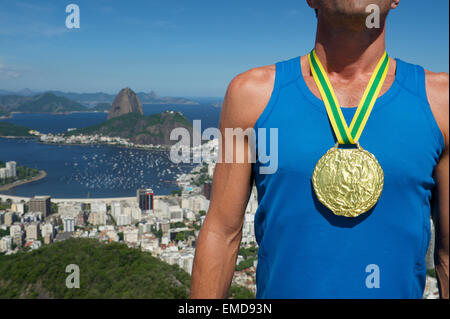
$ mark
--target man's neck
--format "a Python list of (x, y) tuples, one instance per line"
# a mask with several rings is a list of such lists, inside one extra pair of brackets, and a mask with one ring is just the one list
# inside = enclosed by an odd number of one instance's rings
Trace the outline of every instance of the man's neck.
[(366, 28), (360, 31), (350, 30), (347, 28), (334, 27), (326, 24), (323, 20), (319, 19), (318, 23), (315, 47), (315, 51), (319, 59), (323, 65), (327, 73), (331, 74), (336, 73), (342, 78), (351, 79), (362, 73), (371, 73), (382, 56), (385, 50), (385, 28), (383, 22), (382, 27), (370, 29)]

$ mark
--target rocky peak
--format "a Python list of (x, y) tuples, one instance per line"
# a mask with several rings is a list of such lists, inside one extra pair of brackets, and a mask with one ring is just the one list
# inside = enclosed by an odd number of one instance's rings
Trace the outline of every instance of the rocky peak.
[(109, 119), (133, 112), (143, 115), (143, 111), (142, 104), (139, 99), (136, 93), (129, 88), (124, 88), (117, 94), (108, 113), (108, 119)]

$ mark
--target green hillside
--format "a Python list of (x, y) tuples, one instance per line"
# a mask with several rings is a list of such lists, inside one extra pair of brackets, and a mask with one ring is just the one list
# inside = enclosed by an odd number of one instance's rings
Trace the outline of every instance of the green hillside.
[(189, 129), (193, 128), (191, 122), (181, 114), (177, 112), (166, 112), (147, 116), (136, 113), (130, 113), (110, 119), (100, 124), (71, 131), (66, 135), (92, 135), (97, 134), (105, 136), (128, 138), (133, 142), (139, 144), (151, 144), (170, 145), (175, 142), (170, 140), (170, 133), (174, 128), (183, 127)]
[(57, 96), (52, 93), (43, 93), (43, 94), (36, 96), (29, 100), (21, 104), (17, 109), (17, 111), (24, 112), (39, 112), (49, 113), (62, 112), (81, 111), (85, 111), (87, 108), (77, 102), (72, 101), (65, 97)]
[(22, 137), (32, 136), (28, 133), (30, 129), (30, 128), (23, 126), (16, 125), (8, 122), (0, 121), (0, 136), (10, 136)]
[(7, 115), (11, 112), (38, 113), (52, 113), (61, 112), (84, 111), (88, 109), (81, 104), (73, 101), (65, 97), (57, 96), (52, 93), (49, 92), (30, 97), (28, 96), (10, 95), (0, 96), (0, 111), (1, 115)]
[[(0, 256), (0, 298), (157, 298), (189, 298), (190, 275), (176, 265), (169, 265), (152, 256), (137, 249), (128, 248), (126, 245), (117, 243), (105, 244), (93, 239), (69, 239), (64, 241), (46, 245), (37, 250), (30, 252), (24, 252), (8, 256)], [(80, 272), (80, 289), (70, 289), (66, 287), (65, 282), (68, 275), (65, 271), (68, 264), (75, 264), (79, 266)], [(252, 293), (245, 288), (233, 287), (231, 291), (234, 298), (254, 297)]]

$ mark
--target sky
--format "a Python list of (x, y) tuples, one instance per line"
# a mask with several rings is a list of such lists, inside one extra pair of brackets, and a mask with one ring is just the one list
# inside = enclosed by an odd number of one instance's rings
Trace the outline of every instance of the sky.
[[(0, 0), (0, 90), (17, 91), (26, 88), (36, 91), (55, 90), (74, 92), (97, 92), (116, 93), (123, 87), (130, 87), (134, 90), (148, 92), (153, 90), (159, 95), (193, 97), (220, 97), (224, 95), (228, 84), (234, 76), (253, 67), (270, 64), (308, 53), (314, 44), (316, 20), (313, 10), (308, 7), (305, 0), (230, 0), (226, 1), (208, 0), (34, 0)], [(408, 62), (419, 64), (430, 70), (449, 72), (449, 0), (401, 0), (398, 8), (390, 13), (387, 26), (387, 50), (391, 57), (398, 57)], [(66, 28), (66, 6), (72, 3), (77, 4), (80, 10), (80, 29), (70, 29)]]

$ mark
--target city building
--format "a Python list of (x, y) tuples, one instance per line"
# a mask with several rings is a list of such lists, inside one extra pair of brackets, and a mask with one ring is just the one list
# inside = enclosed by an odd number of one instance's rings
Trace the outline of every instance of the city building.
[(75, 228), (75, 222), (74, 218), (70, 216), (67, 216), (63, 218), (63, 222), (64, 232), (69, 232), (67, 233), (74, 232)]
[(8, 173), (9, 173), (6, 168), (0, 168), (0, 179), (6, 179), (8, 177)]
[(10, 236), (13, 237), (17, 234), (21, 232), (22, 230), (22, 225), (20, 224), (15, 224), (10, 226)]
[(212, 178), (214, 173), (216, 163), (209, 163), (208, 166), (208, 176)]
[(170, 222), (167, 220), (162, 220), (160, 224), (160, 228), (162, 231), (164, 235), (168, 234), (168, 233), (170, 229)]
[(13, 239), (13, 244), (14, 244), (19, 247), (22, 247), (23, 241), (24, 233), (21, 229), (19, 232), (15, 232), (14, 235), (15, 236), (11, 236)]
[(6, 211), (6, 213), (4, 215), (4, 224), (8, 226), (10, 226), (14, 223), (15, 219), (15, 213), (11, 211)]
[(94, 211), (89, 214), (88, 221), (91, 225), (106, 225), (107, 217), (106, 213), (104, 212), (98, 211)]
[(181, 207), (189, 209), (195, 212), (198, 212), (202, 210), (207, 212), (209, 205), (209, 201), (205, 196), (201, 195), (195, 195), (193, 196), (183, 197), (181, 201)]
[(137, 229), (133, 229), (131, 230), (127, 230), (123, 232), (124, 238), (124, 242), (129, 243), (137, 243), (138, 241), (138, 231)]
[(11, 236), (5, 236), (0, 239), (0, 252), (5, 252), (9, 250), (11, 250), (12, 246), (13, 240)]
[(41, 212), (30, 212), (23, 214), (20, 218), (21, 222), (24, 223), (29, 223), (33, 222), (42, 221), (43, 217), (43, 213)]
[(174, 223), (183, 221), (183, 213), (182, 209), (178, 206), (170, 206), (169, 209), (169, 214), (170, 222)]
[(131, 219), (131, 215), (121, 214), (116, 217), (116, 222), (117, 226), (131, 225), (130, 224), (132, 223)]
[(86, 219), (86, 215), (84, 211), (81, 211), (76, 215), (74, 219), (75, 223), (75, 226), (84, 226), (85, 224)]
[(122, 210), (122, 207), (120, 202), (113, 202), (111, 205), (111, 214), (116, 220), (117, 218), (117, 216), (121, 214)]
[(91, 212), (104, 213), (108, 212), (107, 211), (107, 208), (106, 203), (97, 201), (91, 203)]
[(50, 213), (51, 205), (51, 200), (50, 196), (36, 196), (29, 200), (29, 211), (34, 212), (41, 212), (45, 215), (43, 216), (46, 217), (51, 214)]
[(41, 233), (43, 238), (44, 236), (44, 241), (47, 236), (51, 239), (53, 238), (54, 233), (54, 229), (52, 224), (50, 223), (40, 224), (41, 228)]
[(39, 224), (37, 223), (30, 223), (32, 224), (28, 224), (25, 228), (26, 232), (26, 240), (38, 240), (40, 234), (39, 229)]
[(58, 203), (58, 213), (61, 215), (67, 216), (71, 216), (75, 218), (81, 213), (85, 210), (84, 204), (80, 202), (68, 201), (66, 202)]
[(6, 171), (7, 176), (5, 177), (15, 177), (17, 176), (16, 171), (16, 166), (17, 166), (15, 161), (9, 161), (8, 163), (7, 161), (5, 166), (7, 173)]
[(137, 201), (140, 209), (145, 210), (153, 210), (154, 208), (154, 194), (152, 189), (138, 189), (137, 192)]
[(20, 214), (24, 214), (25, 212), (25, 204), (23, 203), (12, 203), (11, 208), (11, 210)]
[(138, 226), (139, 235), (141, 235), (147, 233), (151, 233), (152, 228), (152, 224), (150, 223), (140, 223)]

